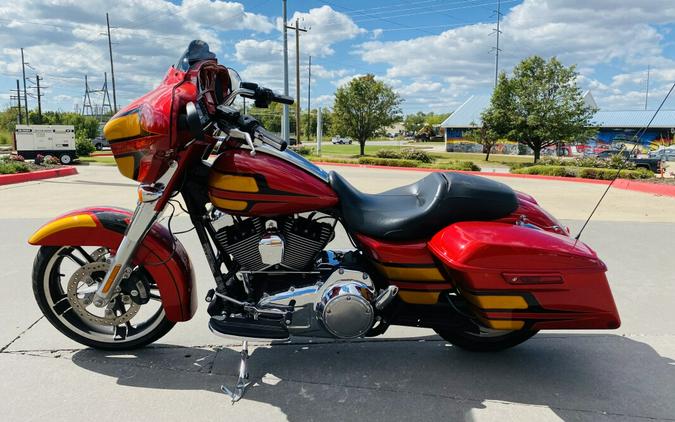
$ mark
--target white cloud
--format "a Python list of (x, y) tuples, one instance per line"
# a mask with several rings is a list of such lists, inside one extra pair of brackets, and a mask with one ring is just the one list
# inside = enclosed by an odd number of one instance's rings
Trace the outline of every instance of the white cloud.
[[(288, 23), (294, 26), (297, 19), (300, 23), (300, 27), (310, 28), (307, 32), (303, 32), (300, 36), (301, 47), (303, 54), (307, 54), (320, 57), (331, 55), (335, 52), (331, 45), (347, 40), (352, 39), (359, 35), (367, 32), (365, 29), (361, 28), (347, 15), (334, 10), (329, 6), (325, 5), (319, 8), (311, 9), (307, 13), (295, 12)], [(292, 30), (289, 30), (289, 35), (293, 34)], [(290, 45), (293, 40), (289, 40)]]
[[(557, 56), (566, 64), (577, 64), (583, 73), (590, 75), (598, 65), (613, 66), (621, 73), (611, 84), (614, 88), (626, 83), (637, 85), (642, 77), (638, 71), (622, 72), (626, 68), (644, 68), (649, 61), (666, 64), (653, 68), (652, 76), (659, 80), (672, 79), (668, 60), (663, 57), (662, 33), (653, 24), (675, 23), (675, 1), (655, 0), (636, 2), (632, 0), (527, 0), (516, 6), (503, 18), (502, 27), (500, 66), (502, 70), (508, 70), (525, 56), (536, 54), (546, 57)], [(397, 78), (442, 80), (451, 93), (465, 97), (479, 90), (490, 90), (494, 80), (494, 56), (488, 54), (495, 40), (487, 36), (494, 25), (479, 23), (448, 30), (438, 35), (420, 37), (399, 41), (371, 41), (361, 44), (359, 52), (363, 60), (372, 64), (381, 63), (387, 65), (387, 76)], [(617, 93), (612, 93), (613, 97), (599, 97), (602, 106), (615, 107)], [(596, 82), (590, 87), (604, 88)], [(429, 95), (429, 101), (438, 100)]]

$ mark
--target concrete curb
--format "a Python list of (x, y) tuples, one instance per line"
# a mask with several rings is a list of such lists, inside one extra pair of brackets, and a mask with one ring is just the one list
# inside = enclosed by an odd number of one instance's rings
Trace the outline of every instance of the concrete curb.
[[(407, 167), (398, 167), (360, 164), (342, 163), (320, 162), (314, 162), (314, 164), (332, 166), (356, 167), (389, 170), (396, 170), (426, 172), (442, 172), (451, 171), (461, 173), (492, 177), (517, 178), (546, 180), (605, 185), (609, 185), (610, 181), (604, 180), (588, 179), (568, 177), (539, 175), (516, 174), (508, 173), (465, 171)], [(618, 179), (613, 183), (612, 187), (621, 189), (670, 197), (675, 198), (675, 185), (658, 184), (641, 182), (627, 179)]]
[(77, 169), (73, 166), (66, 166), (64, 167), (23, 173), (0, 175), (0, 185), (5, 185), (45, 179), (59, 177), (68, 176), (78, 174)]

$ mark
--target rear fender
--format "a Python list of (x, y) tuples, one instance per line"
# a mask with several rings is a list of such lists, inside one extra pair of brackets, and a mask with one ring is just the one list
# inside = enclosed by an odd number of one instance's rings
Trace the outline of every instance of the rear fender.
[[(142, 265), (150, 274), (160, 290), (163, 305), (168, 319), (175, 322), (190, 320), (197, 308), (196, 290), (194, 286), (194, 273), (192, 265), (185, 249), (178, 239), (174, 238), (167, 228), (155, 222), (134, 256), (133, 265)], [(115, 251), (121, 242), (132, 215), (131, 211), (119, 208), (103, 207), (92, 207), (69, 212), (54, 219), (44, 225), (34, 233), (28, 241), (31, 245), (50, 246), (103, 246)]]

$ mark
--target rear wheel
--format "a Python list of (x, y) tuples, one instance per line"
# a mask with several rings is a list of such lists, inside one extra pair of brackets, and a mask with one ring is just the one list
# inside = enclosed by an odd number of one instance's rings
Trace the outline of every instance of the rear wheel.
[(465, 350), (476, 352), (498, 352), (515, 346), (522, 343), (535, 335), (539, 331), (535, 330), (525, 329), (509, 331), (501, 330), (494, 330), (477, 326), (477, 330), (468, 330), (465, 328), (451, 328), (435, 329), (436, 333), (444, 339), (454, 345)]
[(36, 300), (43, 314), (52, 325), (68, 337), (84, 345), (104, 350), (128, 350), (144, 346), (159, 339), (173, 327), (174, 323), (166, 318), (158, 288), (147, 272), (141, 267), (135, 268), (130, 278), (134, 283), (126, 283), (106, 308), (97, 308), (92, 303), (93, 296), (109, 267), (110, 252), (105, 248), (98, 248), (71, 246), (45, 246), (40, 248), (33, 267), (33, 289)]

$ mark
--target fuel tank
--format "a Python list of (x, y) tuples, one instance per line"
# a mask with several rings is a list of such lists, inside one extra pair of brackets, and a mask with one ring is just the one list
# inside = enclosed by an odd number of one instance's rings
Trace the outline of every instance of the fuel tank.
[(318, 210), (334, 207), (338, 202), (338, 198), (328, 183), (328, 174), (315, 165), (292, 151), (267, 151), (259, 147), (255, 156), (250, 155), (250, 151), (239, 149), (228, 150), (219, 155), (212, 165), (208, 180), (209, 197), (214, 206), (228, 213), (249, 216), (269, 216), (289, 214)]

